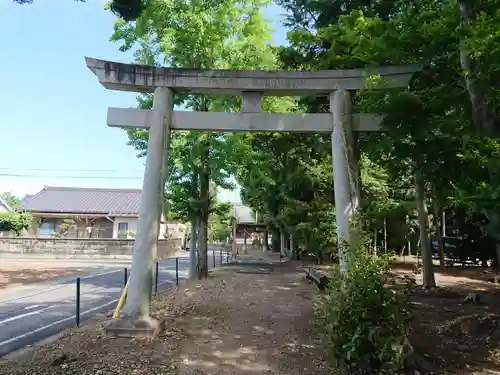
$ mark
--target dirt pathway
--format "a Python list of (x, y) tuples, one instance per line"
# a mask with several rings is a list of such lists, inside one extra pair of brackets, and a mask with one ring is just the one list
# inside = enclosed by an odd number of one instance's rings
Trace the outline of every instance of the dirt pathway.
[[(312, 318), (312, 310), (311, 287), (303, 281), (303, 275), (290, 266), (236, 266), (219, 273), (221, 278), (210, 286), (211, 293), (202, 292), (203, 298), (197, 300), (196, 306), (191, 312), (188, 319), (180, 322), (180, 326), (187, 334), (180, 351), (180, 374), (205, 374), (209, 375), (244, 374), (326, 374), (325, 364), (321, 360), (321, 351), (316, 346), (311, 326)], [(200, 285), (201, 290), (205, 290), (205, 285)], [(211, 299), (205, 297), (211, 294)]]

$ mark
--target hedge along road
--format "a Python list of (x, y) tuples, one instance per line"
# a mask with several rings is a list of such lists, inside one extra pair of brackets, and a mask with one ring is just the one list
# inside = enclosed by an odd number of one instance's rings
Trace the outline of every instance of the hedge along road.
[[(76, 324), (76, 277), (67, 277), (56, 280), (22, 287), (10, 288), (0, 291), (0, 356), (53, 335)], [(97, 271), (89, 265), (89, 275), (81, 277), (80, 294), (80, 308), (81, 324), (87, 319), (99, 313), (107, 312), (115, 307), (122, 292), (125, 280), (125, 274), (124, 267), (114, 266), (102, 267)], [(164, 291), (176, 284), (176, 258), (171, 258), (159, 262), (158, 277), (158, 292)], [(179, 279), (187, 278), (189, 267), (189, 256), (187, 252), (179, 255)], [(214, 268), (212, 251), (215, 253), (215, 265), (220, 266), (220, 247), (210, 246), (209, 253), (209, 267)], [(128, 277), (130, 272), (130, 264), (128, 266)]]

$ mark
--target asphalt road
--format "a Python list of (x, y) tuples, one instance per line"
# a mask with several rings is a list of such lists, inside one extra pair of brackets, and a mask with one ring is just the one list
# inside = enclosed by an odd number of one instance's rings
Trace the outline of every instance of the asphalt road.
[[(76, 325), (76, 277), (67, 277), (47, 282), (20, 287), (8, 288), (0, 292), (0, 357), (12, 351), (34, 343)], [(82, 268), (82, 264), (88, 269), (89, 275), (81, 277), (80, 296), (80, 309), (81, 323), (99, 313), (104, 313), (114, 308), (121, 294), (125, 279), (124, 266), (130, 271), (130, 264), (122, 263), (106, 263), (102, 265), (90, 264), (86, 265), (80, 262), (74, 268)], [(176, 259), (172, 258), (160, 262), (158, 276), (158, 294), (176, 285)], [(187, 278), (189, 265), (189, 256), (187, 252), (179, 257), (179, 279)], [(215, 253), (215, 260), (216, 266), (220, 266), (220, 250), (210, 246), (208, 259), (209, 267), (214, 268), (213, 250)]]

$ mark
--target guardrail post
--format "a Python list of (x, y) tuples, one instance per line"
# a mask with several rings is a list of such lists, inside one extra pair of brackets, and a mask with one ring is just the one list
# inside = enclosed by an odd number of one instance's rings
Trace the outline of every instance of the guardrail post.
[(128, 271), (126, 267), (124, 269), (124, 287), (127, 283), (128, 279)]
[(160, 262), (156, 261), (155, 274), (155, 295), (157, 295), (158, 287), (158, 277), (159, 263)]
[(213, 268), (217, 267), (216, 266), (216, 261), (215, 250), (211, 251), (213, 252)]
[(81, 281), (80, 277), (77, 277), (76, 282), (76, 326), (79, 327), (80, 325), (80, 287)]
[(176, 285), (180, 284), (179, 283), (179, 259), (180, 258), (176, 257)]

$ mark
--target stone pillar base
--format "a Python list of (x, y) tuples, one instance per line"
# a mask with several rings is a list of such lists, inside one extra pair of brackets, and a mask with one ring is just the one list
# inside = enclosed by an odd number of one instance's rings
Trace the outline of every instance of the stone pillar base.
[(106, 333), (111, 336), (118, 337), (137, 337), (152, 338), (156, 337), (163, 328), (163, 322), (150, 317), (141, 319), (136, 319), (124, 316), (110, 322), (105, 329)]

